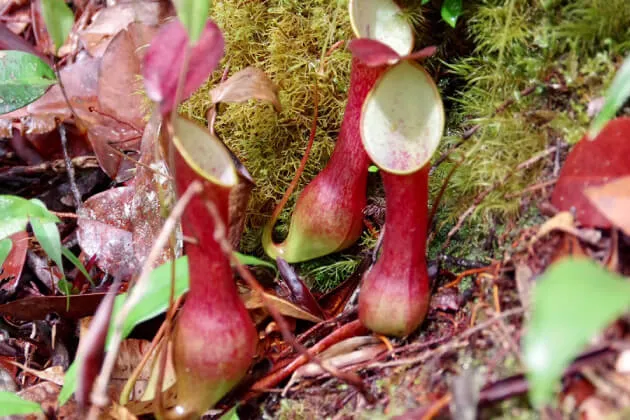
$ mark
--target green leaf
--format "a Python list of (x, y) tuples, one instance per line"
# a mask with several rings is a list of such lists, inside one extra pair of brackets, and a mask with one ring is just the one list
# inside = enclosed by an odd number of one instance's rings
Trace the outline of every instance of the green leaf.
[(611, 85), (606, 94), (604, 105), (596, 117), (592, 122), (589, 131), (589, 138), (595, 138), (610, 119), (614, 118), (617, 112), (630, 96), (630, 56), (628, 56), (617, 73)]
[(36, 413), (41, 413), (43, 412), (39, 404), (24, 399), (13, 393), (5, 391), (0, 391), (0, 417), (16, 415), (22, 415)]
[(241, 264), (245, 265), (254, 266), (261, 266), (265, 267), (270, 268), (276, 272), (277, 272), (277, 267), (272, 263), (258, 258), (253, 256), (242, 254), (238, 252), (234, 252), (234, 254), (237, 258)]
[(5, 238), (1, 240), (0, 241), (0, 268), (1, 268), (9, 254), (11, 250), (13, 245), (11, 239), (9, 238)]
[[(123, 338), (126, 338), (136, 325), (165, 312), (169, 305), (171, 272), (172, 263), (170, 261), (152, 270), (150, 276), (150, 282), (152, 287), (145, 295), (138, 305), (133, 308), (124, 322), (123, 331)], [(189, 290), (189, 282), (188, 259), (184, 255), (175, 261), (175, 300)], [(76, 380), (78, 361), (76, 358), (65, 374), (63, 387), (59, 397), (60, 406), (66, 403), (76, 389)], [(107, 350), (114, 328), (114, 324), (116, 317), (128, 295), (126, 292), (117, 296), (115, 300), (106, 345)]]
[(456, 25), (457, 21), (463, 10), (462, 0), (444, 0), (441, 9), (441, 15), (443, 20), (449, 24), (453, 29)]
[(33, 232), (38, 241), (48, 256), (60, 269), (64, 278), (65, 278), (62, 261), (62, 256), (60, 235), (57, 227), (54, 222), (47, 221), (43, 221), (39, 218), (33, 217), (30, 221)]
[(565, 259), (552, 265), (539, 279), (534, 290), (532, 315), (527, 326), (523, 343), (524, 351), (524, 359), (528, 369), (527, 376), (530, 387), (529, 397), (534, 406), (539, 407), (551, 401), (564, 371), (575, 357), (580, 353), (592, 337), (625, 312), (630, 305), (630, 282), (622, 277), (610, 272), (589, 259)]
[(28, 200), (21, 197), (10, 195), (0, 195), (0, 239), (4, 238), (18, 232), (25, 230), (29, 218), (37, 218), (44, 222), (60, 222), (57, 216), (48, 211), (43, 203), (37, 199)]
[(37, 99), (45, 93), (49, 86), (56, 82), (56, 78), (54, 72), (45, 62), (35, 55), (19, 51), (0, 51), (0, 114), (7, 113), (27, 105)]
[(64, 0), (41, 0), (42, 18), (43, 16), (47, 31), (55, 46), (55, 53), (64, 44), (69, 35), (74, 23), (74, 17), (73, 13)]
[[(152, 270), (150, 277), (151, 288), (144, 296), (137, 306), (130, 311), (129, 315), (125, 321), (123, 329), (123, 338), (127, 337), (135, 326), (160, 314), (165, 312), (169, 305), (171, 274), (171, 268), (172, 264), (170, 261)], [(188, 260), (186, 255), (177, 259), (175, 263), (175, 294), (174, 299), (176, 299), (189, 290), (189, 281)], [(118, 313), (127, 297), (126, 293), (117, 296), (114, 305), (112, 315), (112, 320), (115, 320)], [(114, 329), (113, 321), (109, 328), (106, 348), (109, 345), (109, 341)]]
[(368, 172), (371, 173), (376, 173), (380, 170), (379, 169), (376, 165), (370, 165), (368, 168)]
[(174, 0), (173, 2), (179, 19), (187, 31), (190, 41), (190, 45), (193, 46), (197, 43), (205, 27), (210, 8), (210, 0)]
[(429, 0), (422, 0), (421, 3), (421, 5), (425, 5), (431, 1)]
[(63, 386), (58, 396), (58, 403), (59, 407), (63, 406), (70, 398), (76, 389), (77, 383), (77, 371), (79, 364), (79, 360), (77, 357), (73, 362), (65, 373), (64, 378)]
[(65, 257), (84, 275), (93, 286), (94, 282), (87, 270), (83, 264), (68, 248), (62, 247), (61, 251), (64, 257)]

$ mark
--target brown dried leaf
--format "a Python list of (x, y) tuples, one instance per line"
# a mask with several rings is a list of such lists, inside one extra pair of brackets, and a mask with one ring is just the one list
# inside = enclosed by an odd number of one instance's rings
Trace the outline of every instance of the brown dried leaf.
[[(0, 305), (0, 315), (10, 315), (15, 321), (23, 321), (44, 320), (49, 313), (55, 313), (64, 319), (75, 320), (93, 314), (96, 308), (106, 294), (104, 293), (93, 293), (93, 294), (62, 296), (42, 296), (32, 297), (16, 300), (6, 304)], [(65, 310), (69, 299), (69, 310)]]
[[(88, 199), (78, 213), (78, 225), (77, 234), (79, 243), (84, 252), (90, 256), (97, 255), (97, 265), (103, 270), (116, 277), (127, 280), (138, 266), (133, 247), (132, 202), (135, 191), (134, 187), (129, 186), (111, 189), (95, 195)], [(151, 237), (145, 239), (150, 241)]]
[(623, 231), (626, 235), (630, 235), (630, 176), (625, 176), (602, 185), (585, 188), (584, 193), (586, 196), (602, 215), (606, 217), (611, 223)]
[(240, 103), (245, 102), (251, 99), (257, 99), (271, 103), (277, 112), (281, 112), (281, 105), (278, 95), (278, 88), (268, 77), (263, 71), (254, 67), (248, 67), (239, 71), (210, 91), (210, 98), (213, 103), (225, 102), (230, 103)]
[[(265, 296), (274, 307), (283, 315), (298, 319), (306, 320), (317, 323), (322, 321), (322, 319), (290, 302), (269, 293), (265, 293)], [(263, 300), (261, 296), (257, 293), (250, 291), (241, 295), (241, 299), (243, 300), (246, 307), (249, 310), (264, 308)]]
[[(25, 389), (18, 393), (19, 396), (27, 400), (35, 402), (40, 404), (44, 412), (54, 412), (57, 405), (57, 400), (61, 387), (51, 382), (42, 382)], [(58, 418), (68, 420), (81, 418), (76, 403), (70, 400), (56, 412)], [(34, 414), (20, 417), (25, 420), (38, 419), (45, 419), (45, 414)]]
[[(141, 63), (146, 49), (141, 47), (148, 45), (156, 32), (155, 28), (140, 24), (132, 23), (127, 30), (120, 31), (112, 40), (102, 58), (101, 70), (98, 81), (98, 101), (100, 105), (101, 111), (133, 126), (140, 132), (145, 124), (145, 115), (143, 110), (147, 101), (143, 97), (143, 86), (141, 76)], [(132, 6), (135, 2), (131, 4), (122, 4), (117, 6)]]
[(79, 32), (79, 39), (87, 51), (93, 56), (100, 56), (107, 46), (118, 33), (124, 30), (135, 21), (147, 25), (156, 26), (170, 16), (167, 2), (157, 1), (134, 1), (126, 3), (120, 3), (110, 7), (103, 8), (94, 16), (91, 24), (85, 29)]

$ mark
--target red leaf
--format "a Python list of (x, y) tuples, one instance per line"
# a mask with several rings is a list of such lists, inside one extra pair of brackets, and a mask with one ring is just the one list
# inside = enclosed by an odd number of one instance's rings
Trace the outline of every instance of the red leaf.
[(29, 241), (28, 234), (24, 231), (18, 232), (10, 236), (12, 243), (12, 248), (1, 267), (3, 271), (0, 275), (0, 298), (11, 296), (17, 291), (27, 252)]
[(356, 57), (366, 65), (370, 67), (376, 67), (384, 65), (392, 65), (399, 61), (401, 57), (397, 52), (387, 45), (374, 39), (364, 38), (360, 38), (358, 39), (354, 39), (348, 44), (348, 48), (354, 57)]
[(552, 197), (552, 203), (559, 211), (569, 211), (573, 206), (576, 211), (576, 219), (585, 226), (590, 227), (611, 228), (611, 222), (601, 214), (588, 199), (584, 192), (585, 188), (593, 186), (598, 186), (624, 176), (630, 175), (630, 165), (628, 165), (628, 156), (630, 156), (630, 118), (618, 118), (610, 122), (594, 140), (590, 140), (585, 136), (573, 149), (569, 155), (562, 169)]
[[(170, 112), (175, 105), (178, 80), (185, 58), (188, 49), (189, 41), (186, 31), (180, 22), (176, 20), (163, 26), (153, 40), (144, 58), (143, 73), (146, 92), (150, 99), (160, 103), (160, 109), (163, 114)], [(199, 41), (190, 51), (186, 76), (179, 101), (185, 100), (205, 81), (218, 64), (224, 53), (224, 41), (221, 31), (214, 22), (208, 21)]]

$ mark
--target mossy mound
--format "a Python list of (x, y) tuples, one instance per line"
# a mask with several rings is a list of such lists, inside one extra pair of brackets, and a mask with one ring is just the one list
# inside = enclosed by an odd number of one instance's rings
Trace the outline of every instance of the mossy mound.
[[(260, 252), (260, 230), (295, 174), (307, 143), (313, 116), (313, 96), (316, 77), (319, 91), (319, 113), (316, 138), (297, 192), (322, 169), (331, 154), (343, 115), (348, 85), (351, 55), (343, 46), (326, 55), (327, 51), (337, 42), (352, 39), (352, 34), (348, 17), (346, 1), (312, 0), (307, 2), (281, 0), (265, 1), (233, 0), (215, 2), (210, 16), (224, 31), (226, 42), (226, 57), (223, 65), (230, 64), (230, 74), (248, 66), (260, 67), (280, 88), (280, 99), (284, 110), (277, 115), (270, 105), (253, 102), (243, 105), (222, 106), (215, 127), (217, 132), (247, 167), (257, 184), (252, 197), (242, 247), (244, 252)], [(219, 81), (219, 74), (184, 104), (183, 111), (195, 119), (205, 122), (205, 112), (209, 105), (208, 90)], [(278, 223), (280, 230), (284, 229), (297, 195), (294, 193)]]

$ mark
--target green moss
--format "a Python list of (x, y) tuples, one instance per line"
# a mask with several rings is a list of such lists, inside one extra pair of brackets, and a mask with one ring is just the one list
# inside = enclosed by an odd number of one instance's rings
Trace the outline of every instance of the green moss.
[(339, 256), (330, 256), (324, 257), (311, 261), (300, 264), (300, 270), (307, 280), (309, 287), (318, 292), (326, 292), (334, 288), (350, 276), (355, 270), (360, 262), (360, 259), (352, 256), (344, 255)]
[[(521, 163), (560, 140), (575, 144), (583, 134), (590, 121), (587, 112), (588, 102), (602, 94), (614, 75), (615, 62), (630, 45), (630, 12), (625, 1), (579, 0), (568, 2), (553, 2), (545, 9), (540, 2), (520, 0), (483, 0), (469, 4), (467, 35), (476, 44), (472, 54), (447, 63), (449, 85), (461, 86), (447, 100), (454, 105), (448, 113), (447, 132), (440, 149), (445, 150), (460, 142), (463, 128), (479, 125), (479, 130), (467, 143), (452, 154), (450, 161), (442, 165), (431, 180), (433, 195), (457, 161), (465, 156), (465, 162), (453, 175), (439, 213), (438, 220), (448, 230), (479, 193), (505, 178)], [(546, 163), (543, 159), (539, 164), (519, 173), (483, 200), (467, 223), (472, 223), (471, 232), (481, 239), (489, 228), (520, 215), (518, 191), (538, 181)], [(496, 115), (496, 109), (509, 99), (515, 102)], [(520, 92), (531, 86), (540, 87), (524, 98)]]

